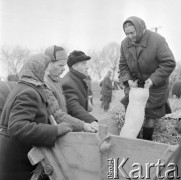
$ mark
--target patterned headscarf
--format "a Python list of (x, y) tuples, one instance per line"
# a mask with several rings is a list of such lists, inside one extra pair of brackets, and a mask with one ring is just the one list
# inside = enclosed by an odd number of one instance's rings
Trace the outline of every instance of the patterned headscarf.
[(40, 86), (44, 84), (44, 80), (45, 70), (47, 69), (48, 65), (50, 62), (50, 58), (47, 56), (43, 54), (35, 54), (28, 57), (20, 71), (19, 75), (20, 79), (20, 81), (25, 81), (35, 85), (36, 86)]
[(124, 28), (124, 24), (128, 22), (131, 22), (134, 26), (136, 30), (136, 42), (138, 42), (142, 39), (144, 32), (146, 28), (145, 22), (141, 19), (140, 18), (135, 16), (132, 16), (126, 19), (126, 20), (123, 24), (123, 30)]

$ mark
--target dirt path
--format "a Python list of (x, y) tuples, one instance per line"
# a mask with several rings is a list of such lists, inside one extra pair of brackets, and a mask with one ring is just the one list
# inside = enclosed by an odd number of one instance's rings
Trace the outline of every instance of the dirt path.
[(94, 102), (93, 111), (90, 113), (99, 120), (101, 120), (108, 116), (107, 112), (104, 111), (100, 106), (101, 103), (100, 102), (98, 99), (95, 99)]

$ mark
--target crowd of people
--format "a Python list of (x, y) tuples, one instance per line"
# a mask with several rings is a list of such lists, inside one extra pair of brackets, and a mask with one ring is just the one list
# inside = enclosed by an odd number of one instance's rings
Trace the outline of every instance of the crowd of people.
[[(17, 77), (12, 76), (8, 78), (8, 82), (0, 81), (0, 175), (0, 179), (5, 180), (27, 180), (31, 178), (32, 174), (36, 167), (31, 165), (27, 157), (27, 154), (33, 146), (45, 146), (50, 147), (54, 146), (56, 139), (61, 136), (69, 132), (76, 131), (81, 131), (94, 133), (98, 131), (99, 120), (90, 114), (93, 103), (92, 93), (90, 84), (92, 79), (88, 74), (88, 61), (92, 58), (81, 51), (75, 50), (68, 55), (63, 47), (55, 46), (51, 46), (46, 49), (44, 54), (38, 54), (30, 55), (23, 65)], [(174, 57), (165, 39), (160, 35), (147, 29), (144, 21), (137, 17), (130, 17), (123, 23), (123, 27), (126, 37), (121, 44), (121, 53), (119, 65), (119, 77), (124, 86), (125, 97), (121, 101), (124, 105), (126, 110), (129, 100), (129, 92), (131, 88), (141, 87), (142, 88), (149, 88), (149, 98), (145, 110), (145, 119), (143, 127), (143, 139), (152, 140), (152, 136), (156, 120), (166, 114), (171, 112), (168, 100), (169, 86), (169, 77), (176, 65)], [(101, 88), (101, 107), (108, 112), (112, 96), (113, 85), (111, 77), (113, 71), (108, 71), (107, 75), (103, 79), (100, 84)], [(49, 117), (51, 114), (56, 121), (57, 125), (50, 124)], [(59, 76), (64, 72), (66, 64), (70, 68), (63, 78)]]

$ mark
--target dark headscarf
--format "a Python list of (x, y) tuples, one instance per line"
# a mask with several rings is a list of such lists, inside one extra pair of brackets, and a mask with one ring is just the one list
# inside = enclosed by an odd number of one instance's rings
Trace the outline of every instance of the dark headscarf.
[(127, 18), (125, 22), (123, 24), (123, 29), (124, 31), (124, 27), (125, 23), (130, 22), (133, 24), (136, 30), (136, 42), (138, 42), (142, 39), (144, 32), (146, 28), (145, 22), (141, 19), (135, 16), (130, 16), (132, 17)]
[(23, 65), (23, 66), (20, 71), (19, 75), (20, 79), (20, 81), (25, 81), (35, 85), (36, 86), (40, 86), (44, 84), (44, 78), (45, 72), (47, 68), (49, 63), (50, 63), (50, 58), (47, 56), (43, 54), (35, 54), (28, 57), (28, 58)]

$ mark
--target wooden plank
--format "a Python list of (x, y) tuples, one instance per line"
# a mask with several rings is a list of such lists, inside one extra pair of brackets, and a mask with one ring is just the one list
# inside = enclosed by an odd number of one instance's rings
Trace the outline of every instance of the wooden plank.
[[(28, 154), (28, 157), (33, 166), (34, 165), (41, 161), (45, 169), (45, 166), (48, 166), (52, 168), (52, 173), (50, 174), (48, 174), (51, 180), (69, 180), (73, 179), (72, 172), (71, 174), (71, 169), (69, 168), (65, 159), (59, 147), (56, 142), (54, 147), (50, 148), (42, 147), (33, 147)], [(52, 115), (50, 118), (49, 117), (51, 124), (57, 125), (55, 124), (57, 124)], [(41, 160), (46, 159), (43, 161)]]
[[(133, 169), (132, 165), (135, 163), (139, 163), (143, 168), (143, 173), (145, 173), (145, 163), (156, 163), (161, 157), (169, 145), (165, 144), (148, 141), (137, 139), (133, 139), (123, 138), (119, 136), (110, 135), (108, 139), (106, 139), (106, 131), (102, 131), (99, 135), (98, 139), (95, 133), (73, 132), (69, 133), (57, 139), (56, 151), (49, 149), (51, 156), (50, 156), (45, 153), (44, 152), (45, 158), (42, 162), (49, 162), (53, 169), (52, 179), (56, 180), (57, 176), (53, 174), (58, 172), (62, 173), (61, 166), (61, 162), (62, 156), (66, 164), (65, 173), (69, 173), (69, 168), (71, 173), (68, 177), (75, 180), (100, 180), (100, 167), (103, 167), (103, 171), (104, 180), (108, 179), (107, 175), (109, 170), (106, 166), (108, 165), (108, 159), (111, 158), (118, 164), (116, 164), (114, 168), (117, 168), (118, 172), (115, 176), (118, 175), (120, 179), (126, 179), (119, 170), (116, 165), (119, 165), (117, 160), (120, 159), (119, 164), (123, 158), (129, 158), (124, 167), (125, 171), (129, 173)], [(110, 147), (106, 153), (100, 156), (99, 145), (101, 138), (106, 140), (106, 142), (110, 143)], [(169, 151), (165, 154), (169, 155), (171, 152)], [(55, 168), (51, 165), (54, 164)], [(61, 149), (61, 155), (59, 154)]]
[(35, 147), (33, 147), (28, 154), (28, 158), (29, 158), (31, 164), (34, 165), (38, 163), (44, 159), (44, 156), (39, 148)]
[[(58, 139), (57, 143), (67, 162), (72, 171), (75, 180), (92, 180), (92, 179), (96, 180), (100, 180), (99, 174), (100, 168), (99, 154), (99, 150), (98, 146), (99, 142), (95, 134), (83, 133), (68, 133), (68, 134)], [(125, 166), (125, 170), (129, 172), (133, 168), (132, 165), (134, 163), (140, 163), (143, 167), (143, 171), (145, 171), (145, 163), (157, 163), (158, 159), (162, 156), (164, 151), (170, 145), (159, 143), (155, 143), (155, 142), (136, 139), (135, 140), (126, 138), (122, 138), (119, 136), (110, 135), (109, 141), (111, 145), (111, 147), (108, 152), (107, 156), (104, 160), (103, 165), (108, 164), (108, 158), (118, 159), (122, 160), (122, 158), (129, 158), (129, 159)], [(125, 179), (124, 176), (123, 178), (119, 171), (119, 179)], [(105, 172), (105, 179), (108, 174), (108, 172)]]
[(109, 157), (108, 156), (108, 152), (110, 147), (108, 132), (108, 127), (105, 125), (99, 125), (98, 139), (99, 141), (99, 148), (100, 164), (100, 180), (104, 180), (107, 179), (108, 168), (107, 167), (107, 161)]

